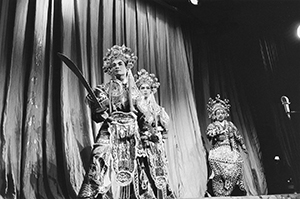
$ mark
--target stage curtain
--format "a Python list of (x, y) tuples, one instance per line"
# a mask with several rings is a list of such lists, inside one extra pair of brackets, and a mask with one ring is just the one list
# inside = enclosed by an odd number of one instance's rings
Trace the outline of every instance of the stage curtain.
[[(300, 116), (299, 111), (300, 91), (299, 78), (300, 70), (299, 68), (300, 60), (296, 58), (298, 57), (299, 48), (298, 41), (291, 38), (287, 39), (285, 35), (281, 37), (270, 35), (259, 38), (258, 42), (260, 49), (261, 63), (263, 67), (263, 74), (267, 81), (266, 87), (268, 94), (271, 107), (271, 111), (270, 118), (275, 124), (272, 129), (276, 134), (283, 152), (279, 166), (287, 165), (286, 168), (290, 170), (291, 182), (295, 187), (294, 190), (300, 190), (300, 170), (298, 169), (300, 166), (300, 151), (299, 144), (300, 136), (299, 132), (300, 128), (299, 122)], [(291, 104), (289, 105), (290, 111), (295, 112), (290, 114), (290, 118), (287, 116), (281, 103), (281, 97), (286, 95), (289, 99)], [(274, 173), (274, 175), (281, 177), (280, 173)], [(288, 179), (290, 176), (282, 176), (282, 178)]]
[(202, 33), (202, 37), (192, 34), (193, 36), (192, 49), (194, 53), (194, 65), (195, 93), (198, 113), (203, 141), (205, 144), (205, 148), (209, 151), (211, 145), (206, 136), (206, 130), (207, 126), (211, 121), (208, 117), (206, 104), (207, 104), (209, 98), (215, 98), (217, 94), (220, 94), (221, 98), (229, 99), (230, 104), (231, 104), (229, 120), (233, 122), (243, 137), (249, 154), (241, 153), (244, 161), (244, 165), (243, 169), (245, 185), (246, 185), (247, 195), (258, 195), (267, 194), (267, 187), (262, 160), (260, 145), (254, 123), (252, 114), (249, 109), (249, 105), (245, 96), (245, 91), (238, 86), (239, 84), (236, 80), (233, 66), (238, 64), (235, 51), (231, 47), (234, 41), (220, 37), (216, 34), (207, 35)]
[(156, 74), (161, 84), (157, 99), (170, 115), (171, 121), (166, 146), (169, 163), (170, 183), (177, 196), (183, 198), (194, 198), (203, 196), (206, 189), (207, 171), (206, 156), (197, 115), (191, 75), (191, 54), (188, 37), (184, 35), (174, 12), (151, 1), (135, 0), (36, 0), (14, 0), (10, 1), (0, 1), (1, 16), (0, 21), (0, 93), (0, 142), (1, 157), (0, 162), (0, 195), (5, 198), (22, 198), (26, 199), (45, 198), (75, 198), (79, 190), (88, 166), (91, 148), (99, 126), (91, 121), (90, 112), (84, 100), (87, 93), (77, 78), (61, 61), (57, 55), (58, 51), (65, 54), (76, 64), (92, 87), (109, 80), (102, 70), (102, 58), (107, 49), (115, 44), (130, 46), (139, 58), (133, 73), (142, 68)]

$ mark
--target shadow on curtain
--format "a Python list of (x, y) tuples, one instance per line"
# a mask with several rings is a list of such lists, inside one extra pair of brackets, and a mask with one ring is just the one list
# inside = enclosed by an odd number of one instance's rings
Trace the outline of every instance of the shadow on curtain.
[[(300, 150), (298, 140), (300, 140), (300, 136), (299, 132), (300, 128), (299, 122), (300, 116), (299, 112), (300, 108), (299, 104), (300, 100), (300, 94), (299, 77), (300, 71), (299, 67), (300, 62), (298, 54), (299, 50), (299, 46), (296, 41), (288, 40), (284, 37), (280, 38), (272, 36), (266, 37), (259, 40), (260, 52), (264, 69), (264, 75), (268, 82), (267, 87), (268, 88), (269, 100), (271, 103), (271, 110), (272, 116), (271, 118), (274, 122), (273, 130), (278, 138), (281, 147), (283, 151), (283, 162), (286, 162), (288, 168), (291, 172), (291, 180), (295, 187), (294, 190), (300, 190), (300, 170), (298, 169), (300, 166)], [(290, 106), (291, 111), (296, 111), (296, 114), (292, 114), (290, 120), (287, 116), (281, 103), (280, 99), (283, 95), (288, 96), (292, 102)], [(282, 189), (281, 187), (277, 187), (278, 190)], [(287, 178), (287, 176), (282, 176), (282, 178)], [(281, 175), (277, 173), (276, 175)]]
[(192, 83), (189, 71), (191, 52), (185, 47), (190, 41), (184, 36), (180, 25), (173, 14), (149, 1), (130, 0), (126, 1), (108, 0), (90, 0), (86, 1), (76, 0), (14, 0), (12, 1), (0, 1), (1, 14), (0, 19), (0, 123), (1, 154), (0, 165), (0, 195), (7, 198), (74, 198), (79, 190), (88, 165), (91, 148), (98, 126), (91, 122), (90, 113), (84, 101), (86, 92), (75, 76), (58, 58), (57, 51), (65, 54), (75, 62), (92, 87), (107, 80), (101, 69), (103, 52), (114, 44), (124, 44), (132, 48), (139, 58), (137, 66), (134, 71), (143, 68), (157, 75), (161, 83), (158, 100), (170, 115), (172, 121), (169, 130), (169, 138), (166, 144), (169, 161), (171, 186), (180, 198), (194, 198), (203, 196), (206, 189), (207, 172), (205, 151), (202, 141), (192, 88)]
[(247, 191), (247, 195), (260, 195), (267, 194), (267, 186), (262, 161), (260, 145), (251, 112), (243, 89), (239, 89), (239, 84), (236, 80), (234, 71), (234, 67), (237, 63), (235, 50), (231, 49), (232, 43), (225, 39), (217, 36), (213, 34), (209, 35), (202, 34), (202, 39), (198, 35), (194, 35), (192, 40), (194, 56), (194, 68), (195, 90), (196, 101), (202, 136), (207, 152), (211, 147), (211, 145), (206, 137), (206, 132), (207, 125), (211, 122), (207, 113), (206, 107), (209, 97), (214, 97), (218, 94), (220, 94), (222, 99), (229, 99), (231, 105), (230, 112), (230, 119), (237, 127), (244, 139), (248, 151), (248, 155), (242, 152), (242, 154), (244, 161), (244, 179)]

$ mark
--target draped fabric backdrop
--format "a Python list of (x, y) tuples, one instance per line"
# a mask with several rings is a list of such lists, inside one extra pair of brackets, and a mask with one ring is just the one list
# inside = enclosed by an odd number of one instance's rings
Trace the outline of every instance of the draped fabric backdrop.
[[(231, 100), (233, 112), (232, 119), (245, 137), (250, 159), (246, 161), (246, 175), (247, 189), (254, 195), (267, 192), (259, 156), (259, 147), (251, 119), (247, 113), (248, 109), (243, 109), (245, 100), (236, 92), (231, 74), (224, 71), (213, 77), (209, 77), (212, 70), (222, 63), (222, 59), (210, 58), (204, 55), (205, 60), (199, 60), (197, 68), (193, 68), (194, 60), (190, 35), (183, 30), (176, 14), (151, 1), (133, 0), (21, 0), (1, 0), (0, 5), (1, 12), (0, 21), (0, 140), (1, 157), (0, 162), (0, 195), (7, 198), (23, 198), (27, 199), (42, 198), (74, 198), (79, 190), (88, 166), (91, 147), (100, 125), (91, 122), (91, 114), (84, 100), (87, 93), (75, 75), (60, 61), (56, 53), (61, 52), (74, 61), (92, 87), (109, 80), (102, 70), (102, 58), (108, 48), (115, 44), (124, 44), (132, 49), (138, 57), (137, 66), (133, 69), (133, 73), (142, 68), (156, 74), (161, 84), (157, 98), (158, 102), (166, 109), (171, 119), (166, 147), (168, 156), (171, 187), (180, 198), (195, 198), (204, 196), (208, 175), (206, 152), (205, 129), (209, 122), (204, 108), (209, 97), (218, 92)], [(193, 74), (197, 69), (202, 71), (198, 80), (199, 86), (194, 85)], [(207, 44), (201, 44), (202, 48), (198, 54), (205, 53)], [(197, 114), (196, 101), (201, 110)], [(200, 98), (195, 99), (195, 94), (200, 92)], [(225, 88), (222, 82), (227, 82), (229, 86)], [(228, 75), (230, 80), (226, 77), (221, 75)]]
[(259, 142), (253, 120), (247, 101), (244, 96), (245, 94), (243, 90), (238, 89), (232, 65), (236, 65), (235, 52), (230, 47), (231, 43), (223, 38), (216, 39), (216, 37), (204, 35), (199, 39), (198, 34), (193, 47), (195, 63), (198, 67), (194, 67), (195, 91), (197, 105), (198, 115), (200, 119), (201, 132), (205, 144), (205, 148), (209, 150), (211, 146), (206, 137), (206, 131), (207, 125), (211, 122), (207, 115), (206, 106), (209, 97), (213, 98), (219, 93), (222, 99), (229, 99), (231, 105), (230, 112), (230, 120), (234, 123), (243, 137), (249, 154), (242, 153), (244, 161), (244, 177), (247, 193), (250, 195), (258, 195), (267, 193), (267, 186), (263, 166), (261, 160), (261, 152)]
[[(283, 152), (282, 159), (287, 165), (287, 169), (291, 171), (292, 180), (296, 191), (300, 189), (300, 165), (300, 150), (299, 146), (300, 134), (299, 135), (300, 126), (299, 122), (300, 116), (299, 112), (300, 108), (299, 104), (300, 100), (300, 83), (299, 85), (300, 69), (299, 67), (300, 61), (298, 54), (300, 48), (294, 40), (290, 39), (286, 39), (285, 34), (281, 37), (271, 36), (261, 38), (259, 41), (260, 52), (262, 60), (262, 64), (264, 67), (264, 76), (267, 80), (268, 97), (267, 101), (271, 102), (271, 119), (276, 122), (272, 129), (278, 138)], [(297, 114), (291, 114), (290, 120), (285, 113), (280, 100), (282, 95), (288, 96), (291, 101), (290, 109), (297, 112)]]
[(74, 74), (59, 60), (57, 53), (61, 52), (73, 60), (93, 87), (107, 80), (101, 69), (103, 53), (114, 44), (130, 46), (139, 58), (137, 65), (133, 72), (143, 68), (157, 75), (161, 83), (157, 99), (170, 115), (169, 137), (166, 144), (169, 161), (170, 182), (177, 195), (184, 198), (192, 198), (204, 195), (207, 178), (205, 152), (201, 139), (188, 64), (187, 55), (184, 38), (180, 25), (171, 13), (148, 1), (92, 0), (87, 1), (73, 0), (52, 1), (48, 0), (17, 0), (15, 1), (1, 1), (1, 19), (0, 23), (1, 37), (1, 81), (1, 181), (0, 185), (1, 195), (10, 198), (74, 198), (79, 190), (88, 164), (90, 151), (98, 128), (91, 120), (89, 109), (84, 101), (86, 92)]

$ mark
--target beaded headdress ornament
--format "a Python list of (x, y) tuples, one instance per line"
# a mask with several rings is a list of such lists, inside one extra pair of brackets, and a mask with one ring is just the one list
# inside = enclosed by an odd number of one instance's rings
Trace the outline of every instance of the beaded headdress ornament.
[(142, 69), (136, 73), (134, 77), (135, 77), (135, 81), (137, 86), (139, 87), (143, 84), (148, 84), (150, 86), (153, 93), (157, 92), (158, 87), (159, 89), (160, 83), (159, 84), (158, 80), (155, 75), (156, 74), (150, 73), (149, 73), (144, 69)]
[(216, 99), (209, 98), (207, 106), (208, 114), (209, 118), (210, 118), (214, 119), (214, 115), (216, 111), (217, 110), (221, 109), (225, 111), (226, 113), (225, 117), (229, 117), (229, 111), (230, 107), (229, 100), (227, 99), (223, 99), (225, 100), (220, 99), (220, 95), (218, 93), (216, 97), (214, 98)]
[(132, 50), (124, 45), (121, 46), (117, 45), (113, 45), (115, 46), (111, 47), (103, 58), (104, 63), (103, 68), (102, 66), (104, 72), (109, 74), (110, 76), (112, 73), (111, 68), (112, 70), (112, 62), (118, 59), (122, 60), (126, 64), (126, 68), (129, 69), (131, 69), (134, 65), (137, 59), (137, 55), (136, 57), (132, 52)]

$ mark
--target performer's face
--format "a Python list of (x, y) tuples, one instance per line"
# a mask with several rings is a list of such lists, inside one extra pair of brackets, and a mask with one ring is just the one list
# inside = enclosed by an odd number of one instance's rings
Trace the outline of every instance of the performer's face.
[(117, 59), (113, 61), (112, 66), (112, 72), (116, 77), (125, 75), (127, 71), (127, 69), (125, 65), (124, 61), (120, 60), (121, 59)]
[(145, 83), (140, 86), (140, 90), (144, 97), (148, 97), (151, 93), (151, 90), (150, 85), (149, 85)]
[(217, 111), (216, 109), (215, 115), (217, 120), (219, 121), (223, 121), (224, 120), (226, 116), (226, 112), (224, 110), (220, 109), (218, 109)]

